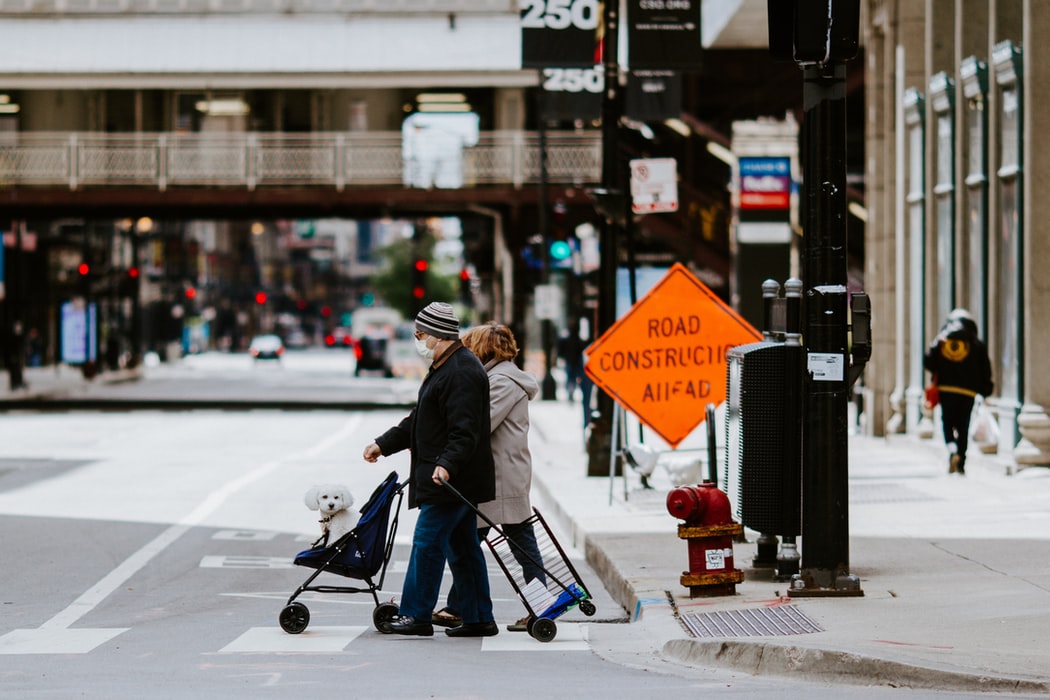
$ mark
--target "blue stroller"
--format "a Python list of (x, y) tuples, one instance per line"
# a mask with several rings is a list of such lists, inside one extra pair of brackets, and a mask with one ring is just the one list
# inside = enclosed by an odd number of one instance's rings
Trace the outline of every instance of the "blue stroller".
[[(396, 534), (401, 503), (407, 481), (399, 484), (397, 472), (391, 472), (375, 490), (362, 508), (358, 523), (350, 532), (327, 546), (317, 546), (299, 553), (294, 560), (294, 564), (317, 569), (291, 596), (279, 616), (281, 629), (290, 634), (299, 634), (307, 628), (310, 617), (308, 607), (295, 599), (305, 591), (325, 593), (371, 593), (376, 606), (373, 615), (373, 623), (380, 632), (389, 633), (389, 624), (398, 613), (398, 606), (391, 602), (381, 604), (377, 593), (382, 587)], [(363, 581), (368, 587), (310, 585), (324, 571)], [(378, 581), (373, 580), (378, 573)]]

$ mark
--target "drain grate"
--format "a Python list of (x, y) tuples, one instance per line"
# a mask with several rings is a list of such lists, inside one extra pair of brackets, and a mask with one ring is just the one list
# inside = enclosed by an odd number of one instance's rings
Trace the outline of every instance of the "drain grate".
[(811, 633), (825, 631), (821, 626), (793, 605), (781, 605), (776, 607), (712, 612), (682, 615), (681, 619), (693, 636), (706, 638), (725, 637), (783, 636)]

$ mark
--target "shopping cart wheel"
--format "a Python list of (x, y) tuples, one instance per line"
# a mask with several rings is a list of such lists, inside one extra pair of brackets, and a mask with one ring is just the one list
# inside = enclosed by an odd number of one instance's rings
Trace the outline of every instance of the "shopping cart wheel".
[(305, 630), (309, 624), (310, 616), (308, 608), (304, 604), (297, 602), (293, 602), (282, 609), (279, 618), (279, 622), (282, 629), (289, 634), (298, 634)]
[(545, 618), (537, 618), (532, 624), (529, 630), (530, 635), (539, 642), (549, 642), (553, 640), (557, 633), (556, 623), (552, 620)]
[(392, 633), (390, 625), (393, 619), (398, 613), (399, 608), (396, 604), (390, 603), (382, 603), (373, 611), (373, 622), (376, 629), (380, 632), (386, 634)]
[(592, 602), (588, 600), (584, 600), (579, 603), (579, 609), (587, 616), (593, 616), (596, 612), (596, 607)]

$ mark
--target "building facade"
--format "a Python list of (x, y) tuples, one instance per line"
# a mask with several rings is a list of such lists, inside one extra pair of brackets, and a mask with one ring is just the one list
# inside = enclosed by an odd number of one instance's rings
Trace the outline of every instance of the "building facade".
[(1043, 229), (1050, 213), (1040, 189), (1050, 165), (1043, 155), (1050, 143), (1043, 106), (1050, 90), (1050, 50), (1042, 50), (1041, 29), (1050, 29), (1050, 4), (1037, 0), (926, 0), (919, 2), (867, 0), (865, 35), (867, 62), (867, 207), (865, 283), (873, 304), (873, 356), (865, 376), (870, 424), (875, 432), (933, 435), (931, 412), (923, 407), (923, 389), (929, 378), (921, 367), (924, 351), (952, 308), (965, 307), (974, 315), (990, 349), (996, 390), (986, 403), (998, 420), (998, 438), (984, 450), (993, 451), (1008, 469), (1029, 464), (1050, 464), (1046, 405), (1050, 407), (1050, 376), (1042, 368), (1050, 288), (1040, 271), (1050, 259), (1050, 238)]

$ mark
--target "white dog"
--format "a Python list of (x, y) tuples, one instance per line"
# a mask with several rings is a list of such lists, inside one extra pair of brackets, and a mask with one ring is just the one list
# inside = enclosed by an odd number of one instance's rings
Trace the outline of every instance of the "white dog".
[(333, 544), (356, 526), (360, 516), (359, 511), (353, 507), (354, 500), (347, 486), (336, 484), (324, 484), (311, 487), (304, 495), (304, 501), (308, 508), (320, 512), (321, 536), (314, 544), (315, 548), (319, 544), (326, 546)]

